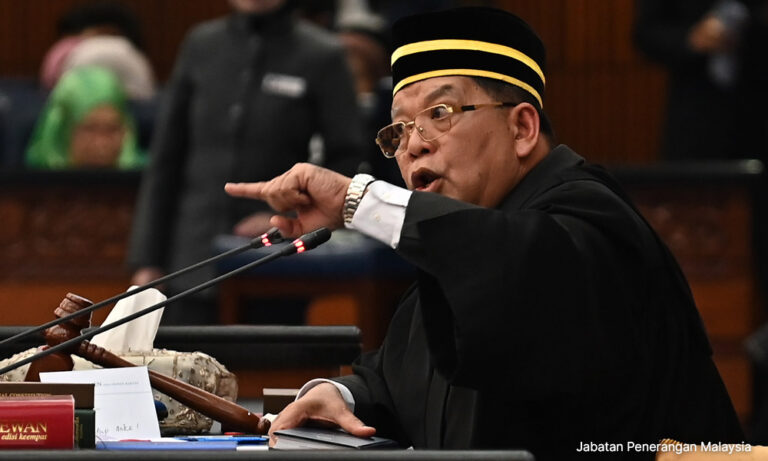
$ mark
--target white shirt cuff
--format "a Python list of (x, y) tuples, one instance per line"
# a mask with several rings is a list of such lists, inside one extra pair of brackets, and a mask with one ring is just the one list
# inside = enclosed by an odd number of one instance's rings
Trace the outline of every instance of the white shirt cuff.
[(375, 181), (369, 185), (365, 194), (359, 204), (358, 208), (353, 217), (351, 224), (347, 224), (346, 227), (355, 229), (392, 247), (397, 248), (405, 217), (406, 208), (412, 192), (406, 189), (398, 187), (383, 181)]
[(297, 400), (306, 394), (310, 390), (319, 384), (327, 382), (334, 385), (339, 391), (349, 410), (354, 413), (355, 402), (351, 392), (347, 387), (339, 383), (328, 379), (318, 378), (309, 381), (300, 389), (296, 397)]

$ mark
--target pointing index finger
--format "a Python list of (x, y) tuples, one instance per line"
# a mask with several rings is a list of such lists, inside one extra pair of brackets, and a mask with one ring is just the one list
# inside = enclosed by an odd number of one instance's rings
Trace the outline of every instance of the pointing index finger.
[(225, 183), (225, 192), (234, 197), (243, 197), (255, 199), (263, 199), (263, 182), (257, 182), (253, 183)]

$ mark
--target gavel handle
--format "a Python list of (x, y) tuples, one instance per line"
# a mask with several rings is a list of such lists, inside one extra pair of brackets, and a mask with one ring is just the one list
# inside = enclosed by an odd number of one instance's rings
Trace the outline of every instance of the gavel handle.
[[(156, 372), (149, 370), (149, 377), (152, 387), (191, 408), (213, 419), (222, 423), (227, 427), (239, 431), (258, 434), (266, 434), (269, 428), (270, 422), (234, 403), (199, 388)], [(96, 345), (83, 340), (75, 354), (92, 362), (107, 368), (131, 367), (135, 365)]]

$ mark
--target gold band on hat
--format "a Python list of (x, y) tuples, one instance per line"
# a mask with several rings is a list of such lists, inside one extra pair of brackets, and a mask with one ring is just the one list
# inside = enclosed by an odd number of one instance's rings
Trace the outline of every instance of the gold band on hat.
[(401, 57), (417, 53), (433, 51), (450, 50), (463, 50), (478, 51), (502, 55), (519, 61), (535, 72), (545, 84), (545, 77), (540, 67), (535, 61), (525, 54), (513, 48), (499, 44), (482, 41), (458, 39), (437, 39), (406, 44), (398, 48), (393, 52), (391, 60), (392, 66)]
[(442, 69), (431, 71), (418, 74), (407, 77), (399, 81), (392, 90), (394, 95), (405, 85), (430, 78), (446, 76), (457, 76), (455, 75), (478, 77), (485, 77), (503, 81), (523, 89), (527, 91), (536, 98), (539, 103), (541, 108), (543, 108), (543, 101), (538, 91), (528, 84), (516, 78), (495, 72), (488, 71), (477, 69)]

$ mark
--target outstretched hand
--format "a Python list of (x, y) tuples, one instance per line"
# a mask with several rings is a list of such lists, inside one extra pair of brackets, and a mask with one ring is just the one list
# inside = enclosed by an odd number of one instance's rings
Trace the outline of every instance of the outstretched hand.
[(288, 405), (278, 416), (272, 424), (269, 431), (270, 441), (270, 446), (274, 446), (277, 436), (273, 435), (275, 431), (301, 426), (309, 422), (313, 422), (332, 427), (340, 427), (351, 434), (361, 437), (371, 437), (376, 433), (376, 429), (366, 425), (349, 410), (340, 393), (334, 385), (326, 382), (318, 385), (309, 390), (306, 394), (296, 401)]
[(266, 201), (275, 210), (282, 213), (296, 211), (296, 218), (280, 215), (273, 216), (270, 220), (271, 225), (279, 228), (281, 233), (287, 237), (295, 237), (322, 227), (326, 227), (332, 230), (343, 226), (343, 208), (345, 195), (351, 179), (333, 171), (307, 163), (299, 163), (283, 174), (267, 182), (243, 183), (226, 183), (225, 190), (229, 195)]

